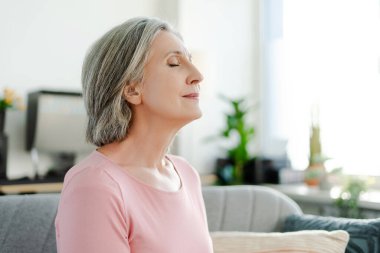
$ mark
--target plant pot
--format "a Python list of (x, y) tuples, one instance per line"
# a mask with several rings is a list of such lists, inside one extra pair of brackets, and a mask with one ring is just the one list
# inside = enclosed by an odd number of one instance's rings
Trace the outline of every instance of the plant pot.
[(243, 170), (243, 182), (247, 184), (260, 184), (264, 182), (264, 174), (263, 167), (261, 163), (261, 159), (257, 158), (252, 158), (244, 165)]
[(234, 180), (234, 165), (232, 160), (230, 159), (222, 158), (218, 158), (216, 161), (216, 167), (215, 169), (218, 180), (217, 184), (222, 185), (229, 185), (233, 184)]

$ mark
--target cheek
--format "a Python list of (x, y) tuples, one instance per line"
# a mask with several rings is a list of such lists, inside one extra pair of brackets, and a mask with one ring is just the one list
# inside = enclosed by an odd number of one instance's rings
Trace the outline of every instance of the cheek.
[(160, 71), (150, 75), (146, 80), (144, 85), (144, 89), (145, 93), (149, 96), (149, 99), (161, 100), (166, 98), (169, 99), (180, 96), (181, 86), (180, 78), (172, 73), (168, 73), (164, 71)]
[(168, 78), (163, 78), (159, 76), (155, 78), (149, 79), (144, 85), (143, 96), (143, 100), (144, 104), (154, 109), (161, 110), (165, 109), (165, 107), (173, 106), (178, 103), (179, 91), (177, 86), (173, 85), (173, 81)]

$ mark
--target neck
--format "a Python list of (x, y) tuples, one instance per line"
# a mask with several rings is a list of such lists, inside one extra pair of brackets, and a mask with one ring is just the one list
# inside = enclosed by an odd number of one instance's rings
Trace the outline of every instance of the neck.
[(122, 166), (127, 167), (131, 166), (135, 167), (152, 168), (159, 169), (165, 167), (165, 156), (176, 134), (181, 127), (176, 124), (171, 124), (164, 120), (152, 122), (144, 122), (134, 118), (133, 124), (126, 138), (120, 142), (115, 142), (104, 146), (98, 149), (98, 151), (106, 155), (115, 162)]

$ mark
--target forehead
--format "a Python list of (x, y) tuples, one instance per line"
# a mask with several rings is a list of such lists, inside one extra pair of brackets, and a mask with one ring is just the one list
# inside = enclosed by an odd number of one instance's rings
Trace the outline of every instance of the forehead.
[(186, 49), (182, 40), (177, 36), (174, 33), (166, 31), (160, 31), (154, 38), (151, 46), (149, 55), (148, 59), (150, 59), (160, 57), (160, 58), (165, 57), (172, 52), (176, 53), (180, 53), (185, 55), (188, 56), (189, 54), (188, 50)]

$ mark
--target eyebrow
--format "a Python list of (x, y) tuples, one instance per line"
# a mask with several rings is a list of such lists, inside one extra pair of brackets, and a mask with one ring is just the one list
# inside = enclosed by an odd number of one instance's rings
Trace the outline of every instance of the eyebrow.
[(190, 62), (192, 61), (192, 57), (191, 53), (187, 51), (183, 52), (184, 51), (172, 50), (174, 51), (169, 51), (166, 55), (166, 57), (171, 54), (175, 54), (177, 55), (184, 56), (188, 57), (188, 58)]

